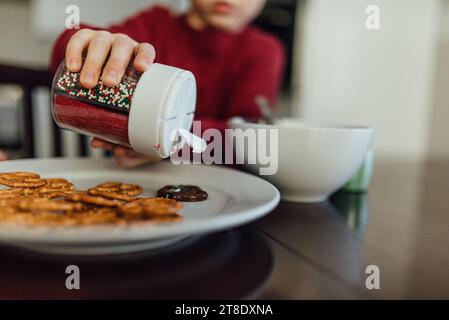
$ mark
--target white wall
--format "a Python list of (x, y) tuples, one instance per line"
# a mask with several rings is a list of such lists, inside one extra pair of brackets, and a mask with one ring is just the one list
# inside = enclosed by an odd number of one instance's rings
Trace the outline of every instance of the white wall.
[[(374, 127), (376, 131), (374, 147), (379, 158), (423, 158), (427, 152), (430, 138), (429, 129), (431, 119), (437, 43), (441, 4), (441, 0), (309, 0), (306, 6), (300, 48), (302, 57), (297, 70), (298, 77), (295, 87), (300, 93), (294, 103), (296, 113), (314, 121), (319, 121), (368, 125)], [(365, 7), (372, 4), (379, 5), (381, 17), (381, 30), (368, 31), (365, 26)]]
[(5, 2), (0, 2), (0, 63), (7, 63), (34, 66), (47, 66), (50, 52), (50, 44), (39, 41), (35, 38), (32, 32), (32, 25), (31, 21), (32, 13), (30, 10), (30, 3), (25, 1), (9, 1)]
[(66, 16), (65, 9), (70, 4), (77, 4), (80, 8), (81, 20), (96, 25), (104, 26), (121, 20), (139, 10), (152, 4), (161, 3), (168, 5), (179, 11), (184, 10), (187, 4), (186, 0), (134, 0), (130, 1), (116, 0), (31, 0), (27, 1), (0, 1), (0, 49), (0, 62), (21, 65), (47, 67), (52, 44), (57, 35), (64, 29)]
[(134, 0), (130, 1), (116, 0), (32, 0), (33, 14), (33, 30), (36, 35), (42, 38), (54, 37), (64, 29), (67, 16), (65, 12), (68, 5), (77, 5), (80, 10), (81, 21), (103, 27), (115, 22), (119, 22), (138, 11), (148, 7), (153, 4), (162, 4), (170, 6), (179, 11), (183, 10), (186, 6), (186, 0)]
[(449, 0), (443, 1), (442, 16), (440, 23), (440, 34), (438, 46), (438, 52), (437, 63), (435, 67), (436, 72), (435, 77), (435, 81), (433, 103), (433, 110), (432, 110), (429, 134), (430, 141), (428, 151), (432, 158), (439, 160), (442, 159), (449, 159), (449, 143), (448, 139), (449, 135)]

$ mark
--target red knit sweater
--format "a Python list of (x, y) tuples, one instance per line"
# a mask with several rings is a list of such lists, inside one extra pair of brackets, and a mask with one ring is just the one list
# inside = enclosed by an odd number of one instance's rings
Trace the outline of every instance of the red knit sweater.
[[(234, 116), (257, 118), (261, 115), (254, 101), (255, 95), (265, 95), (275, 104), (282, 77), (285, 60), (284, 49), (278, 40), (253, 26), (248, 27), (238, 34), (233, 34), (218, 30), (196, 31), (188, 26), (185, 16), (173, 16), (168, 10), (161, 7), (154, 7), (140, 13), (120, 24), (111, 26), (108, 30), (114, 33), (125, 33), (138, 42), (149, 42), (156, 48), (156, 62), (174, 66), (192, 71), (197, 78), (198, 90), (198, 97), (196, 115), (196, 120), (201, 120), (202, 131), (209, 128), (225, 129), (227, 120)], [(53, 73), (64, 57), (66, 46), (70, 38), (77, 30), (66, 30), (58, 39), (55, 44), (51, 60), (51, 68)], [(81, 28), (94, 28), (83, 24)]]

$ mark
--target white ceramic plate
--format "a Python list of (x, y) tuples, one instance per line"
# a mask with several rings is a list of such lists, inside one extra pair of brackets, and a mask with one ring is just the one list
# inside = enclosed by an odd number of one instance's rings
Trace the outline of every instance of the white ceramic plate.
[(37, 251), (58, 254), (104, 254), (121, 253), (160, 248), (192, 236), (235, 227), (255, 220), (270, 212), (279, 202), (280, 196), (278, 190), (271, 184), (257, 177), (238, 171), (215, 166), (191, 165), (174, 165), (167, 161), (155, 165), (133, 170), (119, 170), (111, 160), (75, 159), (47, 159), (43, 160), (28, 160), (12, 161), (0, 163), (0, 172), (29, 171), (38, 173), (45, 177), (61, 177), (71, 180), (78, 189), (84, 189), (106, 181), (117, 181), (142, 185), (145, 190), (144, 196), (154, 196), (157, 189), (169, 184), (196, 184), (209, 193), (209, 199), (203, 202), (185, 203), (181, 213), (185, 219), (180, 223), (156, 225), (152, 224), (143, 224), (128, 226), (114, 226), (110, 225), (66, 228), (37, 228), (0, 225), (0, 242)]

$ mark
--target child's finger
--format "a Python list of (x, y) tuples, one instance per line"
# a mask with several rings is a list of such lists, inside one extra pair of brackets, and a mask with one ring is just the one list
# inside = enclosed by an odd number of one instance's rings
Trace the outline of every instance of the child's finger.
[(8, 155), (2, 151), (0, 149), (0, 161), (4, 161), (8, 160)]
[(106, 141), (95, 138), (95, 139), (92, 140), (91, 145), (93, 148), (98, 149), (104, 149), (108, 151), (113, 151), (116, 147), (117, 145), (114, 144)]
[(133, 168), (152, 163), (155, 163), (160, 161), (160, 159), (152, 157), (142, 156), (133, 157), (127, 156), (118, 156), (120, 157), (115, 157), (116, 162), (120, 167), (125, 168)]
[(128, 154), (132, 152), (130, 149), (118, 146), (114, 149), (114, 155), (119, 157), (122, 156), (128, 156)]
[(128, 66), (135, 48), (136, 42), (127, 36), (123, 35), (123, 36), (120, 35), (115, 38), (112, 45), (111, 54), (105, 67), (103, 71), (102, 78), (103, 82), (108, 86), (112, 87), (117, 85), (121, 80)]
[(87, 56), (82, 69), (81, 74), (81, 83), (84, 87), (88, 88), (92, 88), (96, 86), (98, 82), (104, 63), (108, 55), (112, 45), (112, 36), (109, 32), (103, 31), (98, 31), (91, 41), (89, 45)]
[(65, 59), (66, 57), (66, 64), (68, 69), (73, 72), (78, 72), (81, 70), (82, 62), (82, 55), (83, 51), (88, 45), (95, 31), (88, 29), (81, 29), (71, 37), (67, 45), (66, 50)]
[(134, 65), (137, 71), (141, 72), (145, 72), (152, 65), (154, 61), (156, 56), (156, 52), (154, 48), (151, 44), (147, 43), (141, 43), (135, 48), (135, 52), (136, 56), (134, 61)]
[(135, 153), (132, 149), (125, 147), (112, 143), (96, 138), (94, 138), (91, 142), (91, 146), (96, 149), (103, 149), (109, 151), (114, 152), (114, 155), (119, 156), (128, 156), (131, 154)]

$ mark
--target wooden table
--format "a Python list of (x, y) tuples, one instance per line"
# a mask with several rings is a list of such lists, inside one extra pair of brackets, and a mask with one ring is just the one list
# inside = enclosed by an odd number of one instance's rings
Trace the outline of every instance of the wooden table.
[[(390, 163), (377, 163), (371, 191), (367, 195), (337, 194), (328, 203), (308, 204), (281, 203), (271, 214), (249, 226), (193, 239), (181, 245), (154, 252), (103, 258), (49, 257), (5, 247), (0, 248), (0, 298), (182, 298), (231, 299), (254, 298), (268, 299), (385, 298), (449, 298), (449, 163)], [(79, 266), (81, 273), (81, 290), (70, 290), (65, 289), (65, 267), (72, 264)], [(380, 289), (367, 290), (365, 268), (373, 264), (379, 268)]]

